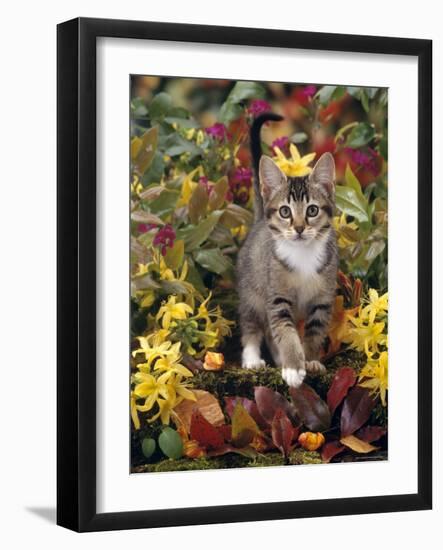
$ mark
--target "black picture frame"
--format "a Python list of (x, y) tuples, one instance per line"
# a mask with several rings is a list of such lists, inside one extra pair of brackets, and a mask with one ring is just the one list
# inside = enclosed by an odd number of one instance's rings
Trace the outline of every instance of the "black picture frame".
[[(57, 524), (79, 532), (294, 518), (431, 509), (432, 503), (432, 203), (432, 44), (430, 40), (304, 32), (149, 22), (78, 18), (58, 25), (57, 173), (58, 185), (58, 280), (57, 454)], [(416, 494), (252, 504), (97, 514), (96, 507), (96, 208), (96, 43), (97, 37), (142, 39), (348, 52), (391, 54), (414, 56), (418, 59), (418, 213), (418, 490)]]

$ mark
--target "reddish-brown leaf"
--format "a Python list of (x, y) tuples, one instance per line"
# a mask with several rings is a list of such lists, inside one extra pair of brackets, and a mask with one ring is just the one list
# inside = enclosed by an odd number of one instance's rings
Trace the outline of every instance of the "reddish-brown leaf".
[(331, 421), (331, 415), (327, 405), (309, 385), (303, 383), (299, 388), (290, 388), (290, 394), (295, 406), (298, 415), (307, 428), (315, 432), (320, 432), (329, 428)]
[(336, 409), (341, 403), (347, 394), (349, 390), (356, 383), (356, 375), (354, 370), (350, 367), (342, 367), (335, 374), (331, 385), (327, 394), (327, 402), (332, 416)]
[(357, 431), (355, 435), (360, 439), (368, 443), (371, 443), (378, 440), (388, 432), (385, 428), (378, 426), (367, 426)]
[(293, 435), (293, 428), (290, 420), (282, 409), (278, 409), (276, 412), (272, 422), (271, 428), (272, 440), (275, 446), (280, 450), (284, 457), (288, 456), (290, 451)]
[(207, 449), (215, 449), (222, 446), (224, 443), (224, 439), (222, 435), (218, 430), (218, 429), (208, 422), (202, 414), (196, 409), (193, 413), (191, 419), (190, 433), (191, 439), (196, 440), (199, 444)]
[(375, 399), (370, 395), (369, 390), (360, 386), (354, 386), (349, 392), (344, 402), (341, 417), (341, 436), (345, 437), (350, 435), (357, 431), (369, 418), (375, 404)]
[(255, 402), (249, 399), (243, 397), (239, 397), (225, 397), (225, 409), (229, 416), (232, 418), (235, 406), (239, 401), (244, 408), (255, 421), (259, 427), (259, 428), (263, 430), (267, 428), (268, 424), (265, 420), (261, 415)]
[(260, 414), (267, 423), (271, 425), (276, 412), (278, 409), (282, 409), (290, 420), (293, 425), (298, 425), (299, 423), (295, 407), (283, 396), (279, 393), (263, 386), (259, 386), (254, 388), (255, 401)]
[(334, 440), (326, 443), (323, 447), (321, 451), (321, 455), (323, 462), (328, 463), (332, 460), (332, 458), (340, 453), (345, 450), (345, 446), (341, 444), (338, 440)]

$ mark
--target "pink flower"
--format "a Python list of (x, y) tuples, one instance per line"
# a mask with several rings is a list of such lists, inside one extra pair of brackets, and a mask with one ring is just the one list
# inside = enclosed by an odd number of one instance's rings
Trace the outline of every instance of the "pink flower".
[(277, 138), (272, 142), (271, 147), (273, 149), (273, 153), (276, 154), (275, 152), (275, 148), (278, 147), (282, 152), (287, 153), (289, 150), (289, 138), (286, 136), (282, 136), (278, 138)]
[(350, 157), (353, 162), (358, 165), (372, 173), (373, 175), (377, 175), (379, 171), (376, 160), (377, 159), (377, 155), (376, 151), (368, 147), (365, 152), (347, 147), (344, 150)]
[(253, 176), (252, 170), (249, 168), (244, 167), (240, 167), (235, 170), (235, 171), (233, 175), (233, 181), (247, 184), (247, 187), (251, 185), (252, 174)]
[(251, 102), (247, 110), (248, 113), (254, 117), (256, 117), (262, 113), (271, 111), (272, 109), (271, 105), (266, 101), (261, 99), (256, 99)]
[(206, 128), (205, 127), (205, 131), (207, 134), (215, 139), (220, 140), (226, 139), (227, 140), (231, 139), (231, 136), (227, 129), (225, 125), (221, 123), (215, 123), (214, 125)]
[(155, 236), (153, 240), (153, 245), (159, 247), (162, 255), (164, 256), (166, 255), (167, 247), (172, 248), (176, 237), (176, 233), (170, 224), (167, 224), (160, 229)]
[(140, 233), (145, 233), (153, 229), (157, 228), (158, 227), (154, 224), (148, 224), (140, 223), (137, 228)]
[(302, 93), (305, 97), (310, 98), (315, 95), (315, 94), (317, 90), (316, 86), (312, 85), (307, 85), (307, 86), (303, 88)]

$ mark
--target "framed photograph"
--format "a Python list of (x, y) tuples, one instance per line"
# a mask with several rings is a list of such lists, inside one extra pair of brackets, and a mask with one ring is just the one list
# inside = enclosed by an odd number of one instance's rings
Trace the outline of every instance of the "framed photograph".
[(432, 505), (432, 405), (431, 401), (432, 297), (432, 146), (432, 44), (429, 40), (79, 18), (58, 25), (58, 524), (76, 532), (430, 509)]

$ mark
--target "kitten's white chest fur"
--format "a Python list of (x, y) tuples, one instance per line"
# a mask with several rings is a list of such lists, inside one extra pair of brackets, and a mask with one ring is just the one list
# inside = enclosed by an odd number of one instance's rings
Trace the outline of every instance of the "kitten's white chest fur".
[(317, 270), (321, 267), (324, 261), (326, 252), (326, 243), (324, 240), (306, 241), (300, 240), (296, 241), (282, 240), (276, 242), (276, 255), (293, 271), (303, 278), (310, 277), (317, 274)]
[(323, 265), (326, 255), (326, 242), (323, 240), (309, 241), (311, 242), (281, 240), (276, 243), (276, 255), (292, 270), (288, 275), (288, 286), (292, 287), (297, 293), (297, 303), (299, 316), (303, 317), (306, 312), (306, 306), (319, 292), (322, 286), (322, 279), (317, 270)]

